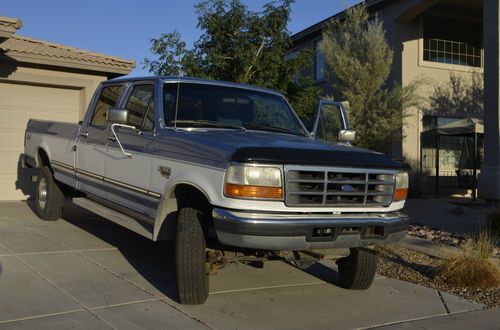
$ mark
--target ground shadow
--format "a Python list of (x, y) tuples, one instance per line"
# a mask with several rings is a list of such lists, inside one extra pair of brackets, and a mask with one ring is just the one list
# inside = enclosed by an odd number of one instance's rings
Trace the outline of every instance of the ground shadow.
[[(176, 289), (174, 254), (173, 255), (174, 248), (173, 243), (168, 241), (154, 242), (78, 206), (67, 200), (66, 204), (61, 218), (71, 224), (91, 234), (109, 244), (117, 248), (131, 266), (145, 279), (158, 290), (166, 296), (175, 301), (179, 301)], [(36, 209), (33, 201), (29, 201), (28, 204), (32, 210)]]
[(15, 184), (16, 190), (20, 190), (26, 196), (28, 200), (34, 200), (35, 196), (35, 189), (36, 185), (35, 182), (32, 182), (32, 177), (38, 175), (39, 169), (35, 168), (26, 167), (23, 163), (22, 154), (18, 157), (17, 170), (17, 178)]
[(301, 268), (301, 270), (308, 274), (313, 276), (325, 282), (333, 285), (338, 286), (339, 275), (338, 271), (333, 268), (326, 265), (320, 262), (316, 262), (306, 268)]
[[(62, 219), (113, 246), (117, 248), (130, 265), (146, 280), (165, 296), (175, 301), (179, 302), (176, 285), (174, 254), (174, 245), (172, 241), (166, 241), (154, 242), (78, 206), (67, 200), (65, 206)], [(325, 282), (338, 286), (338, 272), (334, 269), (319, 262), (317, 262), (306, 268), (298, 268), (306, 273), (315, 277)], [(35, 204), (32, 200), (27, 203), (34, 212)]]
[[(408, 261), (404, 259), (399, 255), (395, 253), (391, 252), (387, 250), (383, 250), (378, 253), (382, 254), (385, 259), (392, 262), (413, 270), (418, 273), (427, 278), (431, 280), (435, 278), (439, 270), (439, 266), (426, 265), (418, 263)], [(436, 259), (435, 257), (430, 256), (428, 257)]]

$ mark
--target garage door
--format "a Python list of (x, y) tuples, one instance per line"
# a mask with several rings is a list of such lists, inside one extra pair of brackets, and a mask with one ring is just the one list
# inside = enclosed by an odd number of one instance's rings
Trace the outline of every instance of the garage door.
[(27, 175), (19, 170), (19, 160), (24, 148), (24, 132), (29, 118), (38, 119), (74, 122), (79, 120), (80, 90), (18, 84), (2, 83), (0, 85), (0, 200), (15, 200), (26, 199), (33, 192)]

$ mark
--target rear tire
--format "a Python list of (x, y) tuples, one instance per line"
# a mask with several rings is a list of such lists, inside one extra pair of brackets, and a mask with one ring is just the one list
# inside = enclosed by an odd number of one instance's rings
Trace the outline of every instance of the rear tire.
[(191, 207), (183, 207), (178, 211), (175, 247), (175, 255), (177, 287), (180, 303), (191, 305), (204, 303), (208, 296), (209, 288), (208, 273), (206, 267), (206, 240), (201, 222), (203, 218), (203, 213), (198, 209)]
[(38, 176), (36, 188), (36, 211), (38, 216), (42, 219), (52, 221), (59, 219), (62, 213), (64, 205), (65, 197), (59, 184), (55, 181), (51, 171), (48, 167), (43, 167)]
[(378, 258), (378, 256), (376, 252), (372, 250), (364, 248), (350, 248), (350, 256), (339, 259), (337, 262), (340, 278), (340, 286), (347, 289), (360, 290), (364, 290), (369, 288), (373, 282), (376, 273)]

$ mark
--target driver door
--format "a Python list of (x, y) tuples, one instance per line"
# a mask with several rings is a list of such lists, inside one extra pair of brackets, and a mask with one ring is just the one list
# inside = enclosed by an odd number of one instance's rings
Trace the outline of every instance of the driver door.
[[(140, 81), (130, 85), (125, 95), (124, 102), (119, 106), (129, 112), (127, 124), (136, 128), (136, 130), (123, 127), (115, 127), (116, 137), (111, 132), (107, 138), (106, 151), (104, 158), (104, 171), (105, 181), (108, 185), (108, 200), (148, 216), (153, 215), (159, 201), (158, 194), (151, 192), (151, 168), (154, 155), (148, 151), (155, 137), (154, 133), (155, 115), (154, 102), (155, 98), (154, 91), (154, 82)], [(118, 141), (120, 142), (126, 154), (121, 149)], [(110, 121), (109, 125), (114, 124)]]
[(313, 129), (313, 134), (314, 138), (323, 141), (332, 143), (333, 142), (339, 142), (346, 141), (344, 137), (345, 133), (348, 132), (348, 126), (345, 112), (343, 106), (340, 102), (336, 102), (327, 100), (320, 100), (316, 120)]
[(107, 198), (107, 191), (103, 182), (104, 172), (104, 165), (106, 154), (106, 146), (109, 130), (106, 119), (106, 113), (108, 109), (115, 107), (120, 98), (124, 88), (124, 84), (106, 84), (101, 87), (91, 105), (93, 111), (88, 111), (86, 117), (81, 126), (77, 143), (75, 165), (77, 172), (77, 177), (80, 190), (87, 193), (98, 196), (102, 198)]

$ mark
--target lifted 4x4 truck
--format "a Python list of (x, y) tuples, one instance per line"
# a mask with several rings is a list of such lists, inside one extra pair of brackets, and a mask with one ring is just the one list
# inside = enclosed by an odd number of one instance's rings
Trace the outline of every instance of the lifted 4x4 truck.
[(177, 286), (180, 303), (199, 304), (206, 300), (209, 288), (208, 276), (227, 262), (261, 260), (271, 257), (282, 258), (297, 265), (311, 256), (322, 257), (322, 249), (336, 255), (341, 286), (353, 289), (367, 289), (375, 277), (377, 256), (371, 248), (401, 240), (405, 235), (409, 221), (399, 210), (403, 208), (408, 190), (408, 175), (400, 164), (382, 154), (354, 147), (350, 143), (356, 134), (348, 128), (346, 115), (340, 103), (321, 101), (312, 134), (308, 131), (282, 95), (274, 91), (246, 85), (190, 78), (148, 77), (109, 80), (99, 86), (81, 123), (75, 124), (30, 120), (25, 135), (25, 161), (28, 166), (37, 167), (36, 210), (42, 220), (55, 220), (60, 218), (66, 199), (72, 198), (74, 203), (152, 240), (174, 240)]

